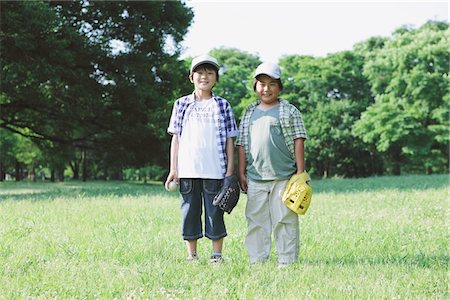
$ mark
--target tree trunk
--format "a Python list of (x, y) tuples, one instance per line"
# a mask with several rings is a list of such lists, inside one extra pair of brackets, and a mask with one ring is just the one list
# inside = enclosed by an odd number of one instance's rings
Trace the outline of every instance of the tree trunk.
[(88, 169), (87, 158), (87, 154), (85, 149), (82, 149), (82, 181), (85, 182), (87, 181), (88, 175)]
[(393, 173), (396, 177), (397, 176), (401, 175), (401, 159), (402, 161), (401, 153), (401, 149), (396, 149), (398, 150), (394, 150), (393, 155)]
[(16, 160), (15, 165), (15, 179), (16, 181), (20, 181), (21, 179), (21, 169), (20, 162)]
[(115, 169), (114, 173), (111, 174), (111, 179), (114, 180), (123, 180), (123, 172), (122, 167), (117, 168), (119, 169)]
[(4, 168), (4, 164), (0, 162), (0, 181), (5, 181), (6, 177), (6, 176)]
[(401, 168), (400, 163), (396, 161), (397, 162), (394, 162), (393, 174), (396, 176), (400, 176), (401, 174)]
[(109, 180), (109, 175), (108, 168), (105, 164), (104, 169), (104, 180)]
[(71, 167), (73, 174), (73, 178), (71, 179), (78, 180), (79, 178), (79, 163), (76, 161), (74, 161), (70, 163), (70, 167)]
[(58, 167), (58, 172), (57, 170), (58, 175), (58, 179), (60, 182), (64, 182), (64, 169), (66, 168), (62, 167)]
[(31, 168), (31, 170), (29, 170), (29, 176), (28, 176), (30, 181), (35, 182), (36, 182), (36, 178), (35, 169), (34, 163), (32, 163)]
[(51, 170), (51, 175), (50, 180), (51, 182), (55, 182), (55, 170), (53, 166)]

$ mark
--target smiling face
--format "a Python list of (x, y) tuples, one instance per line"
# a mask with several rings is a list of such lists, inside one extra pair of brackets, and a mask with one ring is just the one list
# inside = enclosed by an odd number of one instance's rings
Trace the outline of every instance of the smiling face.
[(196, 90), (207, 91), (211, 91), (217, 81), (217, 71), (212, 65), (206, 64), (204, 64), (197, 67), (190, 76), (190, 80), (194, 85)]
[(278, 81), (274, 79), (269, 76), (263, 74), (256, 77), (255, 90), (258, 96), (262, 103), (269, 105), (273, 104), (273, 105), (277, 103), (277, 101), (280, 91), (280, 87)]

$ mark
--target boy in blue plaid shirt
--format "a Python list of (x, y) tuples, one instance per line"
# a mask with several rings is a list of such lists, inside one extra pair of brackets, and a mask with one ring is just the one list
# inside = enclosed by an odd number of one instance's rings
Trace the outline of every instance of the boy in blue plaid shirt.
[(246, 238), (246, 245), (250, 263), (263, 262), (269, 258), (272, 232), (276, 243), (279, 267), (283, 267), (297, 261), (299, 246), (299, 225), (298, 216), (285, 205), (281, 200), (286, 185), (290, 177), (295, 173), (304, 173), (304, 140), (308, 138), (299, 109), (278, 97), (282, 87), (280, 67), (274, 64), (265, 62), (258, 66), (255, 73), (254, 89), (260, 99), (249, 105), (245, 112), (239, 128), (239, 136), (237, 141), (238, 151), (238, 172), (240, 184), (243, 191), (247, 193), (248, 199), (245, 212), (248, 225), (248, 232)]
[(179, 189), (181, 196), (182, 226), (182, 235), (187, 247), (188, 260), (197, 260), (197, 240), (203, 236), (202, 221), (202, 206), (204, 206), (205, 214), (205, 236), (212, 241), (212, 250), (211, 263), (222, 261), (223, 238), (227, 235), (222, 210), (212, 204), (214, 198), (219, 191), (224, 177), (232, 175), (234, 171), (234, 151), (233, 138), (238, 135), (237, 125), (230, 105), (226, 100), (213, 94), (212, 89), (218, 80), (219, 65), (216, 59), (206, 54), (193, 59), (189, 77), (195, 88), (192, 94), (179, 98), (174, 104), (168, 130), (172, 137), (170, 156), (170, 171), (164, 186), (169, 190), (169, 183), (173, 181), (179, 182)]

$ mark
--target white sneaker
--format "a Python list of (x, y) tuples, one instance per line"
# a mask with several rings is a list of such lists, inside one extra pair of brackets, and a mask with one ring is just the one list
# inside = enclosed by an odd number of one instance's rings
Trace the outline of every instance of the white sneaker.
[(216, 255), (212, 255), (210, 259), (210, 263), (214, 264), (218, 263), (222, 263), (224, 260), (222, 256)]
[(197, 254), (195, 253), (191, 254), (189, 254), (187, 258), (187, 261), (197, 261), (199, 259)]

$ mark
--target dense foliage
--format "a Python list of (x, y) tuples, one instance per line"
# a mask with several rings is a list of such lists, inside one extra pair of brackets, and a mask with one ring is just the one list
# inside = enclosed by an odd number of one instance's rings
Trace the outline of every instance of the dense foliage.
[[(180, 48), (179, 43), (185, 34), (193, 16), (192, 11), (179, 2), (108, 2), (98, 1), (56, 2), (2, 2), (1, 17), (1, 63), (2, 67), (1, 106), (1, 127), (34, 141), (41, 151), (43, 160), (39, 163), (47, 165), (50, 169), (63, 172), (66, 166), (71, 165), (76, 178), (82, 164), (83, 177), (121, 177), (122, 169), (126, 166), (138, 167), (149, 163), (164, 164), (165, 147), (160, 147), (165, 136), (164, 127), (168, 110), (166, 103), (173, 93), (183, 87), (185, 80), (178, 75), (184, 70), (184, 64), (178, 60)], [(2, 162), (8, 173), (12, 165)]]
[[(193, 91), (187, 75), (190, 59), (180, 60), (181, 49), (179, 45), (193, 20), (193, 12), (181, 2), (170, 1), (124, 2), (82, 1), (59, 1), (1, 2), (0, 62), (1, 66), (0, 172), (2, 181), (7, 173), (21, 179), (27, 175), (33, 178), (42, 177), (63, 180), (65, 176), (88, 178), (119, 179), (123, 177), (137, 179), (161, 179), (167, 167), (169, 138), (165, 131), (174, 99)], [(420, 28), (398, 28), (390, 38), (372, 38), (356, 45), (353, 50), (333, 54), (320, 58), (296, 55), (284, 56), (279, 63), (283, 69), (284, 89), (281, 96), (300, 108), (309, 133), (306, 149), (307, 168), (313, 176), (336, 176), (356, 177), (387, 174), (448, 172), (449, 142), (449, 28), (446, 22), (429, 22)], [(253, 89), (252, 72), (261, 61), (259, 56), (235, 49), (218, 48), (209, 52), (221, 62), (220, 80), (213, 91), (229, 100), (238, 119), (247, 104), (256, 99)]]
[(367, 58), (364, 68), (364, 73), (370, 82), (376, 101), (364, 111), (361, 117), (355, 124), (354, 129), (355, 134), (374, 147), (392, 162), (394, 175), (400, 174), (402, 164), (406, 164), (421, 171), (431, 172), (444, 170), (448, 166), (449, 124), (449, 109), (450, 91), (448, 71), (449, 67), (450, 31), (447, 24), (430, 22), (417, 30), (409, 30), (405, 28), (401, 28), (395, 32), (392, 39), (386, 42), (384, 46), (373, 53), (371, 57)]

